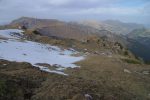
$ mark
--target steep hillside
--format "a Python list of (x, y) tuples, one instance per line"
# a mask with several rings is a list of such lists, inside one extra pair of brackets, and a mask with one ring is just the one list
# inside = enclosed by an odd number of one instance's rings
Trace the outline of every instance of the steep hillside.
[[(86, 26), (92, 27), (99, 30), (106, 30), (110, 31), (112, 36), (109, 36), (112, 38), (108, 38), (111, 39), (109, 40), (114, 39), (118, 41), (128, 48), (130, 51), (138, 57), (142, 58), (145, 62), (149, 62), (150, 56), (150, 52), (149, 54), (150, 48), (149, 49), (150, 45), (150, 32), (149, 30), (144, 28), (142, 25), (131, 23), (125, 23), (118, 21), (111, 20), (107, 20), (107, 21), (100, 22), (96, 21), (84, 21), (79, 23)], [(107, 38), (109, 37), (108, 32), (107, 34), (106, 32), (107, 36)], [(119, 35), (116, 35), (117, 34)]]
[(139, 56), (140, 57), (147, 62), (149, 62), (150, 60), (150, 51), (149, 53), (150, 49), (150, 31), (148, 29), (142, 28), (143, 29), (138, 29), (134, 30), (130, 33), (127, 35), (129, 43), (129, 47), (132, 52), (136, 54), (135, 55)]

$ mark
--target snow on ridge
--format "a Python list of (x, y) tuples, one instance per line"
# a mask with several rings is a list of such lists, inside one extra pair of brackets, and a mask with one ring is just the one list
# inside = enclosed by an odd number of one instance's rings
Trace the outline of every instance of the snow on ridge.
[[(9, 29), (5, 30), (0, 30), (0, 37), (8, 38), (9, 39), (13, 39), (11, 38), (16, 39), (23, 35), (22, 33), (24, 32), (24, 31), (16, 29)], [(17, 33), (17, 34), (16, 35), (16, 33)]]
[[(46, 72), (55, 73), (63, 75), (68, 75), (62, 72), (65, 68), (72, 67), (70, 68), (79, 67), (74, 64), (72, 64), (85, 58), (81, 56), (79, 57), (75, 57), (70, 55), (77, 53), (78, 52), (72, 49), (64, 50), (63, 50), (56, 46), (52, 46), (48, 44), (44, 44), (30, 41), (25, 40), (23, 41), (19, 40), (19, 37), (13, 36), (12, 33), (17, 33), (21, 34), (23, 31), (15, 29), (10, 29), (8, 30), (0, 30), (0, 36), (2, 36), (8, 38), (12, 38), (7, 40), (0, 39), (0, 57), (3, 59), (11, 61), (23, 62), (27, 62), (32, 64), (32, 65), (37, 67), (41, 70)], [(40, 66), (36, 64), (39, 63), (43, 63), (51, 65), (56, 65), (54, 64), (60, 65), (60, 68), (58, 68), (55, 70), (51, 70), (44, 66)], [(61, 67), (62, 65), (62, 69)], [(60, 70), (61, 69), (63, 70)]]

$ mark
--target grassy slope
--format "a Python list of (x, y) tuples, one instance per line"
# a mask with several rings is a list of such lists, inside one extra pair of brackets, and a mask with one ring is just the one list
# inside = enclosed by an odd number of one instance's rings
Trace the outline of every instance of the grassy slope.
[[(128, 100), (130, 97), (131, 93), (133, 97), (134, 94), (139, 100), (143, 100), (147, 97), (150, 90), (148, 89), (150, 85), (146, 83), (150, 81), (148, 77), (141, 74), (137, 74), (137, 72), (141, 72), (139, 71), (144, 70), (147, 68), (146, 70), (149, 70), (149, 68), (150, 67), (144, 67), (141, 65), (135, 65), (127, 64), (127, 65), (121, 61), (116, 58), (110, 58), (95, 56), (93, 56), (84, 61), (79, 62), (78, 64), (82, 66), (81, 69), (81, 71), (77, 72), (71, 72), (78, 76), (82, 76), (87, 79), (95, 80), (104, 81), (105, 86), (110, 89), (112, 89), (112, 91), (111, 92), (119, 96), (123, 95), (124, 91), (126, 92), (124, 93), (129, 93), (127, 97), (129, 97)], [(127, 69), (132, 72), (130, 73), (126, 73), (125, 74), (124, 69)], [(117, 99), (122, 100), (122, 97)], [(134, 100), (136, 98), (131, 98)]]
[[(95, 100), (144, 100), (148, 99), (148, 95), (150, 90), (149, 87), (150, 87), (149, 82), (150, 82), (149, 75), (145, 75), (141, 72), (145, 70), (150, 70), (149, 66), (141, 65), (129, 64), (122, 62), (119, 58), (118, 60), (118, 55), (114, 55), (114, 57), (113, 58), (109, 58), (105, 56), (90, 55), (87, 59), (76, 63), (81, 66), (81, 68), (69, 69), (66, 70), (66, 73), (70, 73), (68, 77), (55, 74), (47, 74), (37, 70), (39, 69), (33, 68), (30, 64), (2, 61), (0, 63), (0, 74), (1, 82), (8, 82), (12, 81), (13, 83), (10, 88), (11, 89), (15, 88), (13, 89), (18, 90), (14, 93), (10, 92), (10, 96), (15, 97), (16, 93), (21, 95), (17, 95), (18, 99), (15, 98), (11, 99), (7, 99), (10, 100), (23, 100), (19, 98), (23, 98), (25, 97), (23, 96), (27, 94), (31, 94), (31, 99), (34, 100), (85, 100), (84, 95), (85, 94), (90, 94), (94, 99)], [(125, 74), (124, 69), (128, 69), (131, 73), (126, 73)], [(4, 68), (3, 64), (7, 64)], [(7, 94), (3, 95), (7, 97)], [(4, 76), (6, 77), (1, 77)]]

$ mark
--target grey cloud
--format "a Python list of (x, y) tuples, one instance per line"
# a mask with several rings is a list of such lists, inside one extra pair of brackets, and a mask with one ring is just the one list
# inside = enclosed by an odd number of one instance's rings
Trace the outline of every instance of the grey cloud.
[[(67, 0), (69, 1), (61, 5), (59, 5), (47, 4), (47, 5), (55, 7), (66, 8), (73, 8), (71, 9), (75, 8), (77, 9), (81, 9), (85, 8), (85, 9), (89, 8), (104, 7), (114, 6), (115, 5), (122, 2), (131, 2), (127, 0)], [(132, 0), (132, 2), (143, 2), (147, 3), (150, 2), (150, 0)]]
[[(142, 22), (144, 18), (147, 19), (147, 15), (149, 15), (150, 7), (150, 6), (146, 6), (150, 1), (150, 0), (133, 0), (131, 1), (134, 2), (140, 1), (145, 3), (146, 4), (143, 8), (139, 8), (143, 10), (139, 10), (138, 11), (139, 7), (135, 8), (122, 8), (116, 7), (116, 4), (125, 1), (125, 0), (4, 0), (0, 0), (0, 23), (5, 21), (9, 21), (16, 18), (23, 16), (37, 17), (44, 18), (55, 18), (69, 20), (88, 19), (88, 18), (93, 19), (97, 19), (102, 17), (102, 19), (105, 18), (116, 18), (124, 20), (124, 18), (129, 21), (134, 21), (138, 20), (133, 18), (136, 16), (140, 16), (141, 22)], [(126, 2), (130, 2), (131, 0), (126, 0), (126, 1)], [(141, 12), (145, 14), (141, 16)]]
[(147, 3), (143, 9), (143, 12), (147, 14), (150, 14), (150, 3)]

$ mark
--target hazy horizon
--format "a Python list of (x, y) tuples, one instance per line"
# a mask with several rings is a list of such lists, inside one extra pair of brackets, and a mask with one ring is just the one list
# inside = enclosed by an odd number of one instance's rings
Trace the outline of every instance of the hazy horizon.
[(95, 20), (101, 21), (102, 20), (117, 20), (128, 23), (135, 23), (148, 25), (150, 22), (149, 17), (150, 19), (150, 12), (149, 14), (150, 8), (150, 1), (148, 0), (99, 0), (81, 0), (83, 1), (77, 0), (31, 0), (33, 1), (27, 0), (11, 0), (13, 1), (7, 0), (0, 0), (0, 24), (3, 24), (11, 22), (13, 20), (23, 16), (28, 17), (40, 18), (45, 19), (56, 19), (66, 21)]

